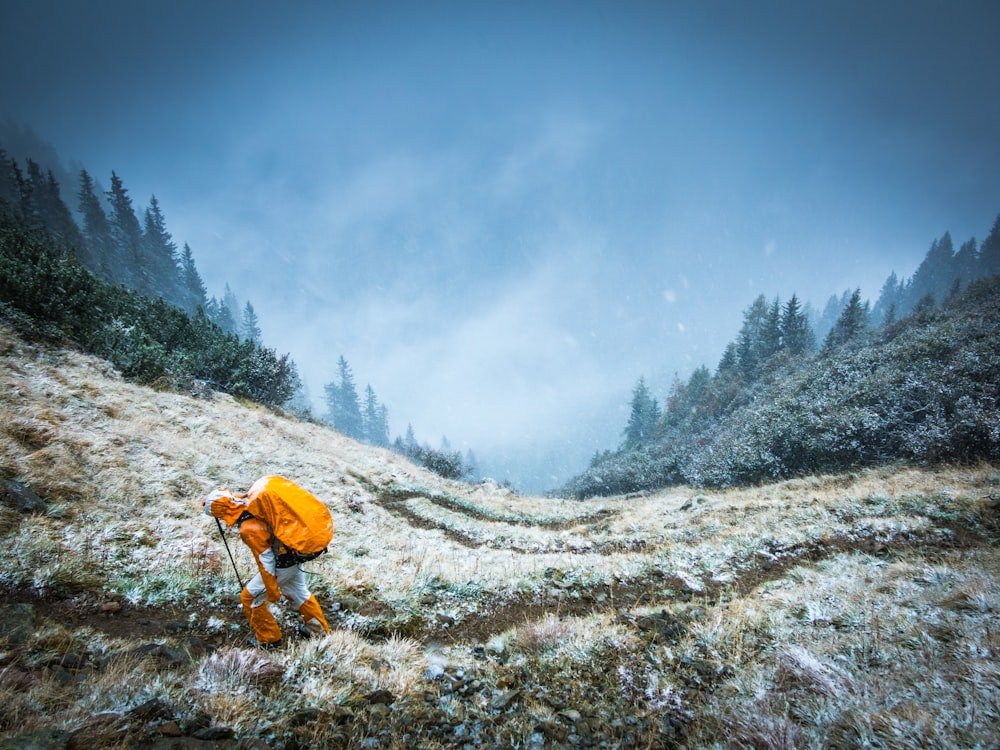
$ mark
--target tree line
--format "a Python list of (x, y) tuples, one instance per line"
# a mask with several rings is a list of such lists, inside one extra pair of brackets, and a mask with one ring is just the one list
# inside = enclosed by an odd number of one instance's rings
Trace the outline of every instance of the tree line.
[[(112, 170), (110, 189), (103, 192), (85, 168), (80, 171), (77, 191), (79, 224), (62, 197), (60, 186), (52, 171), (28, 158), (24, 168), (0, 149), (0, 314), (29, 336), (58, 341), (68, 338), (86, 351), (105, 358), (131, 380), (181, 389), (197, 388), (201, 384), (267, 405), (283, 407), (304, 418), (315, 419), (293, 360), (264, 346), (258, 317), (250, 300), (242, 304), (227, 282), (222, 298), (209, 297), (188, 243), (178, 252), (155, 194), (139, 220), (132, 199), (118, 174)], [(443, 447), (440, 451), (416, 443), (409, 425), (406, 440), (399, 437), (390, 444), (388, 408), (378, 400), (370, 383), (360, 399), (347, 361), (342, 355), (338, 362), (338, 378), (324, 387), (327, 412), (318, 418), (345, 435), (376, 446), (391, 448), (447, 477), (470, 476), (474, 463)]]
[(1000, 459), (1000, 215), (985, 240), (978, 244), (972, 238), (955, 251), (949, 233), (935, 241), (911, 278), (901, 281), (891, 273), (873, 308), (857, 288), (832, 299), (823, 314), (837, 313), (819, 341), (809, 313), (794, 294), (786, 303), (760, 295), (746, 308), (737, 338), (726, 347), (714, 374), (702, 365), (684, 383), (676, 377), (662, 406), (641, 376), (632, 392), (629, 415), (619, 448), (596, 453), (587, 469), (562, 487), (561, 493), (579, 497), (645, 490), (681, 483), (703, 486), (723, 486), (764, 481), (818, 471), (835, 471), (892, 460), (970, 460)]

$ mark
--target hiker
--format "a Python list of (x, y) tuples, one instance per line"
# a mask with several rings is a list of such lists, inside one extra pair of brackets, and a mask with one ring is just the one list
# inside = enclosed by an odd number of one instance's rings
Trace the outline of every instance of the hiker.
[(224, 487), (211, 492), (201, 500), (207, 514), (225, 522), (228, 527), (238, 526), (241, 539), (252, 552), (259, 571), (241, 590), (240, 600), (258, 645), (264, 648), (276, 648), (282, 643), (282, 631), (268, 605), (286, 597), (303, 617), (298, 632), (304, 637), (329, 633), (330, 629), (317, 601), (308, 589), (302, 563), (324, 553), (333, 533), (333, 524), (328, 509), (315, 497), (291, 481), (279, 476), (265, 476), (255, 481), (245, 496), (237, 496)]

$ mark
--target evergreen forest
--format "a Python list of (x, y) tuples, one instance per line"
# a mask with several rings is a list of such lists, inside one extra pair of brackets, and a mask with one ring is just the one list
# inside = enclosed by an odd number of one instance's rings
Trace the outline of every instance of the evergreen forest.
[(722, 488), (814, 474), (838, 472), (898, 461), (930, 464), (947, 461), (968, 462), (1000, 459), (1000, 216), (981, 245), (971, 238), (956, 251), (949, 233), (934, 241), (912, 277), (901, 281), (894, 273), (887, 279), (874, 306), (862, 299), (858, 288), (830, 301), (836, 316), (820, 342), (806, 310), (794, 294), (786, 301), (758, 296), (745, 311), (739, 335), (727, 347), (714, 373), (702, 365), (684, 381), (676, 378), (662, 406), (642, 377), (633, 390), (628, 421), (619, 448), (595, 454), (586, 470), (566, 484), (561, 493), (579, 497), (640, 492), (677, 484)]

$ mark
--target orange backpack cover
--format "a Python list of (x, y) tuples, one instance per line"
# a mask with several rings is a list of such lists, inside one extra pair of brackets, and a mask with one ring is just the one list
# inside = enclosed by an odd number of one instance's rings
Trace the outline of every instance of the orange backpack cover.
[(293, 482), (283, 477), (274, 475), (262, 477), (253, 484), (247, 494), (248, 505), (247, 509), (252, 515), (265, 521), (270, 527), (275, 537), (286, 546), (302, 554), (318, 553), (325, 549), (332, 540), (334, 529), (333, 520), (328, 508), (319, 499)]

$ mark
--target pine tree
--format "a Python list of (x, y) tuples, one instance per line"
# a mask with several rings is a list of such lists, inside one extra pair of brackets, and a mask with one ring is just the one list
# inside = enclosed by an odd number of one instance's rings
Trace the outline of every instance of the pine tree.
[(904, 290), (904, 286), (899, 280), (894, 270), (883, 284), (872, 312), (873, 321), (884, 326), (886, 325), (887, 312), (891, 308), (895, 314), (902, 299)]
[(977, 277), (979, 266), (979, 253), (975, 238), (971, 238), (963, 244), (955, 254), (953, 262), (956, 279), (964, 286)]
[(112, 270), (115, 253), (115, 243), (111, 226), (95, 191), (95, 183), (85, 168), (80, 174), (80, 185), (78, 193), (78, 209), (84, 220), (83, 233), (88, 255), (83, 264), (107, 283), (115, 280)]
[(339, 383), (331, 382), (324, 387), (327, 400), (328, 412), (328, 419), (336, 430), (349, 437), (360, 440), (364, 439), (364, 424), (359, 400), (354, 381), (353, 374), (345, 358), (341, 355), (338, 362)]
[(978, 259), (978, 276), (987, 278), (996, 275), (1000, 275), (1000, 215), (999, 213), (988, 236), (981, 244)]
[(43, 175), (38, 165), (28, 160), (28, 178), (30, 182), (34, 204), (40, 223), (61, 249), (71, 252), (83, 261), (82, 255), (85, 251), (83, 237), (60, 193), (59, 185), (52, 171), (49, 170)]
[(812, 350), (815, 344), (812, 332), (805, 314), (801, 308), (797, 297), (794, 293), (783, 309), (780, 322), (781, 340), (782, 348), (794, 355), (804, 354)]
[(744, 320), (737, 339), (737, 358), (740, 371), (745, 377), (752, 380), (758, 373), (765, 360), (769, 336), (769, 324), (770, 310), (765, 297), (761, 293), (744, 313)]
[(243, 339), (259, 345), (262, 340), (262, 333), (258, 324), (258, 319), (251, 303), (248, 300), (243, 311), (242, 319), (241, 334)]
[(656, 400), (652, 397), (643, 377), (641, 377), (634, 389), (631, 403), (629, 420), (624, 432), (624, 448), (629, 449), (634, 448), (651, 441), (656, 433), (656, 426), (661, 416), (659, 405)]
[(112, 170), (111, 189), (107, 194), (112, 210), (110, 221), (114, 243), (114, 256), (111, 260), (110, 267), (114, 282), (123, 284), (147, 296), (153, 296), (155, 289), (142, 261), (142, 231), (132, 205), (132, 201), (119, 176)]
[(365, 391), (365, 403), (363, 415), (363, 424), (364, 440), (370, 444), (381, 447), (389, 446), (388, 409), (379, 403), (372, 387), (369, 383)]
[(938, 302), (944, 299), (957, 276), (954, 259), (953, 243), (949, 232), (945, 232), (941, 238), (933, 242), (930, 249), (910, 280), (905, 297), (903, 312), (913, 310), (919, 301), (929, 294)]
[(180, 277), (182, 300), (181, 308), (193, 315), (200, 307), (207, 312), (208, 303), (207, 292), (202, 279), (196, 267), (192, 251), (189, 245), (185, 243), (181, 256)]
[(151, 287), (151, 293), (178, 307), (183, 307), (183, 296), (181, 292), (181, 284), (176, 245), (166, 227), (166, 221), (154, 194), (144, 215), (144, 229), (142, 237), (142, 265)]
[(240, 334), (239, 322), (242, 318), (242, 310), (238, 299), (227, 282), (225, 286), (223, 297), (220, 303), (220, 318), (229, 324), (228, 329), (224, 324), (222, 328), (236, 335)]
[(862, 303), (860, 289), (856, 289), (852, 294), (847, 304), (833, 328), (828, 335), (824, 343), (824, 352), (828, 352), (847, 343), (858, 341), (867, 328), (869, 316), (868, 303)]
[(13, 216), (18, 200), (18, 187), (14, 179), (13, 166), (13, 160), (9, 158), (5, 150), (0, 147), (0, 216)]

